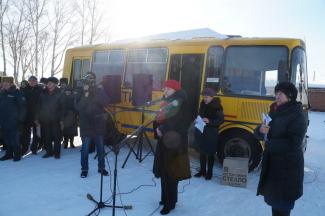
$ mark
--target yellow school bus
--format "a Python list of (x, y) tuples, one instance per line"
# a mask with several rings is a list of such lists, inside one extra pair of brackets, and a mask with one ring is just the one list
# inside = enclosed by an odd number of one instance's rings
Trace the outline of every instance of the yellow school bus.
[[(141, 109), (134, 103), (135, 99), (134, 86), (146, 85), (147, 82), (135, 78), (142, 74), (149, 75), (152, 80), (149, 95), (149, 100), (155, 100), (162, 97), (163, 82), (167, 79), (174, 79), (180, 81), (183, 89), (187, 92), (191, 113), (191, 121), (198, 115), (199, 103), (202, 98), (201, 92), (204, 87), (213, 88), (216, 92), (216, 97), (220, 98), (224, 109), (225, 121), (220, 128), (220, 139), (218, 147), (218, 157), (221, 163), (226, 156), (243, 157), (248, 157), (250, 169), (255, 168), (260, 162), (263, 144), (254, 137), (253, 131), (257, 125), (261, 123), (262, 113), (267, 113), (270, 105), (274, 100), (274, 87), (278, 82), (287, 81), (294, 83), (299, 91), (298, 98), (302, 103), (305, 110), (309, 108), (307, 94), (308, 86), (305, 44), (301, 39), (279, 38), (253, 38), (231, 37), (226, 39), (202, 38), (186, 40), (152, 40), (115, 43), (78, 47), (67, 50), (65, 58), (63, 77), (70, 79), (70, 84), (74, 85), (86, 72), (91, 71), (95, 73), (99, 83), (106, 75), (116, 75), (120, 77), (120, 100), (110, 107), (114, 111), (119, 130), (128, 135), (141, 124), (154, 118), (158, 105)], [(145, 130), (152, 131), (150, 126)], [(140, 115), (144, 110), (144, 116)]]

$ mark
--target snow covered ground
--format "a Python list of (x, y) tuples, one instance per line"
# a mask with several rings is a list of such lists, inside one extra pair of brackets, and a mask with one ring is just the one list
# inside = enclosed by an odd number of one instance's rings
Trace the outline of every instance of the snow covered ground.
[[(90, 156), (90, 167), (89, 176), (84, 179), (80, 179), (80, 148), (66, 150), (62, 148), (62, 156), (59, 161), (53, 158), (45, 159), (41, 158), (43, 151), (37, 155), (28, 155), (21, 161), (17, 163), (10, 161), (0, 162), (0, 216), (75, 216), (86, 215), (94, 209), (95, 205), (85, 197), (87, 193), (92, 194), (95, 199), (99, 199), (100, 176), (97, 172), (97, 160), (93, 160), (94, 154)], [(194, 178), (181, 182), (179, 189), (179, 201), (175, 209), (168, 215), (183, 216), (213, 216), (217, 215), (224, 216), (258, 216), (271, 215), (271, 210), (263, 201), (262, 196), (256, 197), (256, 189), (259, 177), (259, 171), (250, 172), (247, 188), (237, 188), (220, 185), (221, 166), (216, 163), (214, 171), (214, 178), (210, 181)], [(140, 164), (132, 154), (123, 170), (121, 166), (128, 152), (128, 148), (124, 148), (118, 156), (118, 192), (123, 194), (117, 197), (117, 204), (132, 205), (133, 209), (124, 211), (120, 209), (116, 209), (116, 215), (142, 216), (159, 215), (160, 181), (154, 178), (151, 171), (153, 158), (151, 155)], [(304, 194), (302, 198), (298, 200), (292, 214), (294, 216), (324, 216), (325, 198), (325, 113), (311, 112), (310, 116), (311, 124), (308, 131), (309, 138), (307, 151), (305, 155), (305, 169)], [(113, 177), (104, 177), (104, 200), (109, 200), (112, 193), (110, 188), (113, 188)], [(112, 171), (114, 166), (114, 154), (109, 152), (107, 169)], [(192, 173), (198, 166), (197, 155), (191, 155)], [(109, 207), (101, 210), (100, 215), (111, 215), (112, 211)], [(145, 185), (134, 191), (132, 191), (141, 185)], [(1, 157), (4, 152), (0, 152)], [(78, 142), (80, 146), (80, 138)]]

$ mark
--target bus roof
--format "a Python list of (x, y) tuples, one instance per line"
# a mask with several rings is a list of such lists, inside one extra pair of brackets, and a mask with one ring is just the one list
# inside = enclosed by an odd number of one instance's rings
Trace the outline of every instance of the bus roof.
[(117, 48), (137, 48), (146, 47), (181, 46), (181, 45), (186, 46), (186, 45), (191, 46), (218, 45), (226, 47), (233, 45), (238, 46), (243, 45), (247, 46), (252, 45), (279, 45), (300, 46), (305, 48), (305, 44), (303, 40), (299, 39), (291, 38), (260, 38), (238, 37), (231, 37), (226, 39), (208, 38), (200, 38), (184, 40), (139, 40), (124, 42), (117, 42), (105, 44), (88, 45), (67, 49), (68, 52), (75, 50), (83, 51), (92, 50), (116, 49)]

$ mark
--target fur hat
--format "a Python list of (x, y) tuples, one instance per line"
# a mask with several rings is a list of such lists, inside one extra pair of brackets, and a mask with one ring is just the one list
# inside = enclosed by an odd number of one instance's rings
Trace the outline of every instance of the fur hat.
[(2, 82), (7, 82), (13, 84), (14, 82), (14, 78), (10, 76), (6, 76), (8, 77), (2, 77)]
[(275, 93), (279, 91), (280, 91), (285, 94), (288, 98), (292, 100), (296, 100), (298, 91), (297, 90), (297, 89), (294, 84), (293, 84), (289, 82), (280, 82), (282, 83), (278, 83), (275, 87)]
[(67, 85), (68, 83), (68, 78), (60, 78), (59, 83), (60, 81), (60, 85), (64, 84), (63, 83)]
[(47, 82), (51, 82), (55, 84), (58, 84), (59, 80), (55, 77), (49, 77), (47, 80)]
[(215, 91), (213, 89), (209, 88), (205, 88), (202, 92), (203, 97), (204, 96), (209, 96), (211, 97), (215, 96)]
[(48, 80), (47, 78), (43, 77), (40, 79), (40, 83), (45, 84), (47, 84)]
[(37, 77), (32, 75), (32, 76), (29, 77), (28, 81), (32, 81), (33, 80), (37, 81)]
[(166, 82), (165, 80), (164, 87), (168, 87), (174, 89), (176, 91), (180, 90), (181, 88), (181, 86), (179, 82), (175, 80), (167, 80)]

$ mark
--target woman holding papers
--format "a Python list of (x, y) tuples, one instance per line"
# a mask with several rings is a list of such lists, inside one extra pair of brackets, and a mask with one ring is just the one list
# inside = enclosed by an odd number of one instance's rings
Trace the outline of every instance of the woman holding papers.
[[(203, 120), (205, 124), (203, 131), (199, 130), (200, 126), (196, 125), (195, 136), (195, 142), (199, 148), (200, 154), (200, 171), (193, 176), (198, 177), (204, 176), (206, 180), (210, 180), (212, 178), (212, 174), (214, 161), (214, 156), (217, 151), (218, 145), (218, 130), (219, 126), (223, 123), (224, 119), (223, 108), (220, 102), (219, 98), (214, 98), (215, 92), (213, 89), (207, 88), (202, 91), (203, 97), (200, 106), (199, 115), (196, 121), (198, 122)], [(206, 164), (208, 165), (206, 170)]]
[(255, 132), (258, 137), (265, 140), (265, 149), (263, 154), (262, 167), (257, 193), (257, 195), (263, 195), (266, 203), (272, 207), (272, 216), (289, 216), (290, 212), (293, 208), (296, 200), (302, 196), (303, 192), (304, 160), (302, 144), (306, 132), (307, 124), (303, 112), (301, 103), (296, 101), (297, 95), (297, 89), (292, 83), (286, 82), (276, 84), (275, 91), (275, 103), (272, 104), (269, 114), (271, 120), (268, 125), (264, 124), (256, 128)]

